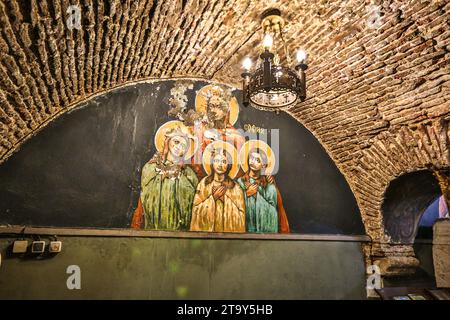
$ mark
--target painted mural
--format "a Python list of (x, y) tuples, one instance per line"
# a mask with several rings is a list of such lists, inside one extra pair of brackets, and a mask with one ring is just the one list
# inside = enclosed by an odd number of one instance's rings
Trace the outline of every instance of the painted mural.
[(138, 204), (131, 221), (131, 228), (149, 230), (251, 233), (290, 233), (289, 224), (280, 193), (273, 174), (277, 159), (275, 152), (265, 141), (248, 137), (256, 137), (234, 127), (239, 115), (239, 104), (230, 91), (217, 85), (206, 85), (198, 91), (195, 101), (195, 110), (181, 107), (174, 103), (168, 114), (179, 118), (165, 123), (158, 128), (154, 138), (154, 144), (157, 151), (142, 169), (141, 188)]
[(52, 121), (0, 166), (0, 226), (25, 226), (99, 229), (128, 229), (199, 233), (212, 233), (257, 234), (364, 234), (364, 228), (356, 201), (345, 179), (319, 142), (309, 130), (287, 113), (276, 114), (242, 107), (242, 93), (233, 87), (192, 79), (150, 81), (115, 89), (92, 99)]

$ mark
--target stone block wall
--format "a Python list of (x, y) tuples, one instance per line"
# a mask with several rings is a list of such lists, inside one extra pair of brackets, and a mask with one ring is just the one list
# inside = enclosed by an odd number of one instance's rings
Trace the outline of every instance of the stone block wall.
[(437, 287), (441, 287), (450, 288), (450, 220), (441, 220), (436, 222), (433, 228), (434, 235), (433, 242), (433, 258), (435, 274), (436, 282)]

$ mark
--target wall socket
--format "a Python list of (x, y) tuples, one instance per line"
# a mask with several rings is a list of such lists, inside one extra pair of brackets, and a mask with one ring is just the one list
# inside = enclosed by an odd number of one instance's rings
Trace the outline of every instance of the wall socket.
[(31, 247), (31, 252), (34, 253), (43, 253), (45, 250), (45, 241), (33, 241)]
[(61, 252), (62, 248), (62, 242), (60, 241), (51, 241), (49, 245), (49, 252), (53, 253), (57, 253)]
[(28, 241), (26, 240), (16, 240), (15, 242), (14, 240), (12, 252), (15, 253), (26, 253), (27, 251), (28, 245)]

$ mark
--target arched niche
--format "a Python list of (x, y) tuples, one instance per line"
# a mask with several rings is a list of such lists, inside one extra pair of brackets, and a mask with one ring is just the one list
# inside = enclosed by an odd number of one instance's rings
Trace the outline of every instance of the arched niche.
[(434, 201), (442, 194), (437, 180), (431, 171), (427, 170), (423, 170), (405, 174), (392, 181), (387, 188), (382, 206), (382, 210), (386, 233), (390, 236), (392, 242), (397, 243), (412, 244), (417, 234), (420, 220), (422, 215), (429, 206)]
[[(155, 153), (154, 136), (159, 127), (166, 122), (175, 118), (168, 115), (170, 98), (177, 97), (189, 109), (194, 107), (196, 94), (208, 82), (183, 79), (179, 81), (169, 80), (135, 84), (108, 92), (91, 100), (51, 122), (45, 129), (24, 144), (21, 149), (0, 166), (0, 224), (36, 226), (94, 228), (128, 228), (137, 205), (140, 192), (141, 170)], [(256, 130), (279, 130), (280, 151), (279, 170), (275, 178), (283, 199), (292, 233), (361, 235), (365, 233), (357, 203), (344, 177), (316, 138), (303, 125), (286, 113), (276, 114), (241, 107), (235, 127), (244, 129), (250, 127)], [(235, 89), (234, 94), (240, 102), (241, 93)]]

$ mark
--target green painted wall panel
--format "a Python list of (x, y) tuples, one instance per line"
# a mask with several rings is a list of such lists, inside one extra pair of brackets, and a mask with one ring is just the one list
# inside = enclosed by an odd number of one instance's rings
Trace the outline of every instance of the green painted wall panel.
[[(12, 257), (7, 255), (7, 248), (13, 239), (0, 238), (0, 247), (3, 259), (0, 269), (0, 299), (226, 299), (360, 299), (365, 297), (365, 281), (363, 257), (360, 242), (245, 240), (198, 239), (118, 238), (96, 237), (65, 237), (59, 239), (63, 241), (63, 252), (54, 257), (45, 259)], [(66, 284), (67, 277), (66, 268), (70, 265), (78, 265), (81, 269), (81, 290), (68, 290)]]

